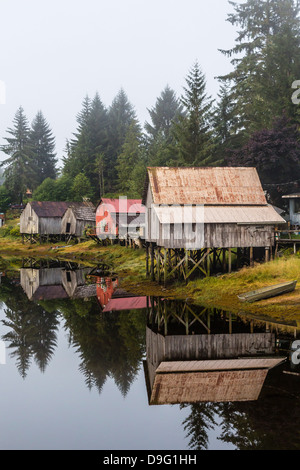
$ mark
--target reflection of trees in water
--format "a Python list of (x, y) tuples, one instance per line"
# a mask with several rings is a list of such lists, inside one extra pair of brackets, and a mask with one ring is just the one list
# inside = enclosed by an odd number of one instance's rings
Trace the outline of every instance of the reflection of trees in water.
[(80, 370), (84, 375), (86, 384), (90, 389), (95, 386), (100, 393), (107, 377), (112, 377), (124, 397), (128, 392), (131, 385), (136, 377), (140, 367), (145, 348), (145, 320), (140, 311), (115, 312), (107, 313), (100, 313), (99, 306), (97, 305), (96, 315), (91, 315), (87, 318), (82, 318), (77, 315), (64, 313), (66, 319), (65, 328), (70, 331), (70, 342), (76, 349), (81, 359)]
[(189, 441), (189, 448), (195, 450), (203, 450), (209, 447), (209, 434), (216, 426), (216, 420), (220, 423), (218, 431), (218, 441), (229, 444), (238, 450), (300, 450), (300, 435), (299, 431), (300, 413), (300, 378), (284, 375), (280, 366), (274, 370), (270, 371), (263, 388), (259, 400), (251, 402), (205, 403), (186, 405), (181, 407), (190, 407), (190, 413), (183, 423), (184, 430)]
[(6, 319), (2, 322), (5, 326), (11, 328), (9, 332), (1, 337), (2, 340), (8, 343), (8, 348), (14, 352), (10, 354), (12, 358), (16, 358), (16, 366), (21, 376), (25, 378), (33, 358), (40, 370), (44, 372), (52, 357), (57, 344), (57, 332), (59, 322), (57, 316), (49, 313), (42, 307), (28, 300), (19, 286), (11, 285), (7, 285), (1, 289), (1, 298), (5, 303), (6, 307), (4, 311), (6, 315)]
[(5, 311), (6, 319), (2, 323), (11, 330), (2, 337), (12, 351), (11, 357), (16, 358), (16, 364), (21, 376), (25, 378), (33, 358), (43, 373), (52, 358), (57, 344), (57, 335), (59, 323), (59, 319), (64, 318), (64, 329), (68, 331), (70, 346), (74, 346), (81, 360), (79, 367), (80, 372), (84, 375), (86, 384), (90, 390), (94, 386), (100, 393), (107, 377), (113, 378), (121, 393), (125, 396), (138, 373), (145, 350), (145, 319), (141, 311), (130, 311), (107, 313), (101, 313), (96, 297), (89, 299), (57, 299), (35, 302), (28, 300), (21, 287), (6, 279), (5, 285), (1, 285), (0, 298), (6, 305)]
[[(184, 429), (186, 432), (186, 437), (189, 438), (189, 447), (194, 450), (207, 450), (209, 446), (209, 431), (213, 429), (216, 425), (215, 418), (215, 405), (211, 403), (199, 403), (191, 405), (191, 412), (189, 416), (184, 420), (183, 425)], [(190, 405), (181, 405), (181, 408), (184, 408)]]

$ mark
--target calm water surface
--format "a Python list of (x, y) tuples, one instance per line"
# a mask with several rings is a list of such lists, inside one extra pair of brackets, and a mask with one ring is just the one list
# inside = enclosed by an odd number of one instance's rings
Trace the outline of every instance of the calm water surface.
[[(181, 302), (173, 302), (162, 299), (133, 296), (123, 290), (121, 282), (73, 265), (46, 266), (27, 264), (21, 271), (2, 276), (0, 288), (0, 362), (1, 394), (0, 409), (1, 423), (0, 450), (30, 449), (169, 450), (300, 449), (300, 442), (298, 429), (300, 412), (300, 373), (295, 354), (291, 359), (290, 347), (300, 334), (296, 324), (278, 325), (214, 310), (209, 311)], [(267, 357), (284, 360), (269, 372), (259, 386), (259, 397), (254, 399), (251, 387), (241, 382), (231, 392), (231, 401), (222, 401), (230, 392), (216, 383), (219, 393), (217, 401), (207, 401), (204, 388), (200, 390), (191, 371), (185, 369), (183, 386), (178, 374), (168, 373), (168, 392), (155, 382), (159, 379), (157, 368), (165, 359), (175, 365), (188, 360), (254, 357), (263, 361)], [(208, 350), (205, 346), (212, 335), (220, 335), (218, 344)], [(238, 398), (240, 390), (244, 389), (250, 400), (241, 402)], [(248, 335), (246, 347), (237, 341), (238, 335)], [(269, 343), (261, 339), (266, 334), (274, 340), (271, 353)], [(231, 344), (234, 337), (234, 351), (225, 348), (224, 344)], [(164, 354), (160, 345), (161, 340), (165, 342)], [(181, 403), (183, 389), (185, 398)]]

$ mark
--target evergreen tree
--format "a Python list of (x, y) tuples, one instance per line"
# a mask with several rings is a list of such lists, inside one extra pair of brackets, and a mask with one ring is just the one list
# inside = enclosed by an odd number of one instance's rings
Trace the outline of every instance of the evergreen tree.
[(213, 102), (206, 92), (206, 80), (197, 62), (196, 62), (189, 73), (186, 79), (186, 86), (184, 89), (184, 94), (181, 99), (185, 113), (174, 126), (174, 135), (176, 140), (177, 164), (185, 166), (201, 166), (208, 165), (213, 163), (213, 154), (214, 146), (211, 127), (212, 113), (212, 106)]
[(7, 132), (10, 136), (5, 138), (8, 144), (1, 146), (1, 150), (9, 157), (0, 164), (5, 167), (4, 173), (5, 181), (5, 187), (7, 188), (15, 202), (21, 202), (25, 193), (27, 188), (34, 188), (37, 184), (37, 176), (35, 172), (35, 167), (32, 148), (30, 144), (30, 128), (26, 117), (23, 108), (20, 106), (16, 113), (13, 121), (14, 127), (8, 129)]
[(139, 129), (137, 122), (133, 120), (128, 129), (122, 151), (119, 155), (117, 161), (118, 181), (119, 185), (118, 186), (121, 193), (130, 196), (137, 196), (141, 194), (143, 187), (139, 187), (140, 181), (140, 171), (145, 175), (146, 167), (143, 160), (143, 156), (142, 135)]
[(151, 118), (151, 123), (146, 122), (144, 127), (147, 134), (146, 138), (147, 140), (148, 155), (147, 159), (150, 166), (163, 166), (167, 165), (172, 155), (171, 145), (173, 141), (173, 137), (172, 130), (174, 123), (178, 121), (179, 117), (183, 115), (183, 107), (173, 90), (167, 85), (158, 98), (154, 107), (148, 111)]
[(220, 51), (225, 55), (233, 58), (231, 62), (234, 68), (232, 72), (219, 78), (232, 84), (230, 98), (235, 104), (235, 113), (238, 118), (235, 129), (242, 134), (245, 143), (250, 136), (255, 131), (272, 125), (272, 121), (275, 116), (281, 116), (284, 111), (294, 120), (299, 120), (297, 107), (291, 103), (291, 89), (293, 81), (299, 79), (300, 73), (300, 31), (299, 2), (295, 0), (248, 0), (244, 3), (240, 4), (232, 2), (235, 12), (229, 15), (228, 20), (232, 25), (240, 27), (236, 41), (236, 45), (232, 49)]
[[(79, 174), (84, 174), (90, 182), (91, 190), (94, 199), (98, 199), (100, 190), (99, 185), (99, 179), (97, 169), (97, 162), (100, 154), (103, 155), (107, 153), (107, 134), (108, 120), (107, 111), (100, 98), (97, 92), (92, 102), (88, 96), (84, 99), (81, 112), (77, 116), (77, 120), (78, 126), (73, 139), (67, 143), (67, 156), (64, 160), (63, 174), (74, 178)], [(104, 166), (106, 169), (107, 161), (104, 161)]]
[(74, 178), (79, 173), (83, 170), (84, 162), (88, 160), (90, 152), (90, 144), (89, 121), (91, 110), (91, 100), (87, 95), (82, 104), (82, 109), (77, 115), (76, 119), (78, 126), (74, 134), (74, 138), (67, 142), (67, 149), (66, 147), (67, 156), (63, 160), (63, 173), (68, 175)]
[(103, 104), (97, 92), (92, 102), (90, 115), (88, 119), (88, 127), (90, 138), (90, 153), (88, 158), (83, 167), (83, 172), (89, 180), (91, 185), (93, 197), (94, 199), (98, 199), (101, 193), (100, 182), (97, 170), (97, 163), (101, 155), (104, 157), (103, 162), (104, 166), (103, 171), (103, 179), (106, 179), (108, 162), (106, 157), (108, 144), (108, 115), (106, 107)]
[(55, 152), (55, 139), (50, 128), (41, 111), (39, 111), (34, 119), (32, 123), (30, 135), (30, 144), (32, 148), (33, 156), (37, 178), (37, 184), (41, 184), (44, 179), (49, 178), (55, 179), (57, 174), (56, 165), (57, 161)]
[(149, 137), (150, 142), (156, 139), (160, 135), (164, 137), (166, 141), (169, 141), (171, 137), (171, 130), (173, 123), (183, 112), (183, 106), (177, 98), (175, 92), (167, 85), (158, 98), (155, 105), (152, 109), (148, 110), (151, 118), (151, 124), (147, 122), (145, 124), (145, 129)]
[(227, 160), (228, 165), (233, 166), (245, 166), (256, 167), (264, 188), (268, 192), (270, 201), (272, 203), (280, 206), (282, 202), (282, 195), (288, 192), (298, 192), (300, 187), (300, 148), (299, 133), (297, 125), (293, 124), (292, 120), (285, 115), (276, 118), (271, 129), (264, 129), (254, 133), (248, 143), (240, 149), (233, 152)]
[(126, 94), (123, 89), (121, 89), (111, 104), (108, 115), (109, 120), (108, 135), (108, 146), (106, 172), (106, 183), (107, 181), (106, 189), (108, 192), (112, 192), (116, 190), (118, 185), (117, 160), (119, 155), (122, 151), (122, 148), (126, 138), (127, 132), (131, 124), (134, 124), (139, 127), (135, 111)]
[(222, 84), (218, 96), (218, 101), (214, 109), (213, 118), (213, 132), (216, 146), (215, 149), (215, 155), (218, 160), (224, 159), (228, 149), (233, 149), (240, 146), (239, 136), (235, 133), (235, 127), (237, 119), (235, 113), (234, 105), (230, 98), (230, 90), (228, 84)]

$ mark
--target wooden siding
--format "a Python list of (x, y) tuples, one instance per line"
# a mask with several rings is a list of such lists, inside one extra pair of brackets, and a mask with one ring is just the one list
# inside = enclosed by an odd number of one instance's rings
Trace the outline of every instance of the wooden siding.
[[(231, 169), (221, 168), (213, 170), (207, 169), (195, 169), (179, 170), (164, 168), (148, 169), (148, 178), (144, 193), (143, 201), (146, 207), (146, 228), (145, 241), (169, 249), (198, 250), (208, 248), (246, 248), (271, 247), (275, 245), (274, 226), (285, 222), (266, 201), (263, 192), (257, 173), (255, 169)], [(214, 187), (212, 192), (208, 180), (203, 187), (197, 185), (197, 178), (205, 180), (205, 175), (213, 179)], [(177, 223), (183, 212), (182, 204), (187, 205), (187, 217), (182, 222), (190, 223)], [(193, 189), (191, 189), (187, 174), (193, 178)], [(234, 183), (234, 191), (230, 182)], [(173, 199), (176, 193), (178, 198)], [(176, 209), (172, 204), (178, 205)]]
[(192, 249), (215, 248), (237, 248), (260, 247), (267, 247), (274, 246), (275, 241), (274, 232), (274, 227), (269, 225), (254, 225), (222, 224), (161, 224), (158, 219), (154, 210), (150, 209), (147, 212), (148, 229), (146, 233), (146, 242), (155, 242), (158, 246), (173, 249)]
[(65, 235), (73, 235), (77, 237), (83, 237), (86, 227), (95, 227), (96, 223), (96, 214), (93, 215), (93, 211), (92, 211), (90, 206), (85, 206), (84, 202), (81, 207), (80, 203), (73, 203), (66, 211), (62, 219), (61, 229), (61, 233)]
[(32, 299), (35, 293), (38, 291), (39, 287), (45, 287), (58, 286), (62, 285), (62, 272), (61, 268), (41, 269), (25, 268), (27, 269), (22, 268), (20, 271), (20, 279), (21, 285), (28, 298)]
[(39, 232), (39, 221), (38, 217), (32, 208), (30, 204), (27, 204), (22, 213), (20, 217), (20, 233), (27, 234), (38, 234)]
[(274, 356), (275, 346), (275, 335), (271, 333), (259, 333), (175, 336), (164, 336), (153, 331), (147, 326), (146, 333), (146, 342), (147, 356), (144, 365), (150, 405), (208, 402), (242, 401), (257, 400), (260, 393), (269, 369), (282, 363), (286, 358)]
[(53, 217), (41, 218), (43, 217), (39, 218), (39, 224), (38, 233), (41, 235), (60, 235), (61, 233), (61, 223), (62, 219), (59, 217)]
[[(56, 215), (61, 214), (67, 209), (66, 203), (57, 203), (57, 211), (55, 214), (55, 203), (44, 203), (36, 203), (37, 210), (39, 210), (39, 216), (33, 207), (34, 203), (28, 203), (25, 207), (20, 217), (20, 233), (30, 235), (61, 235), (61, 229), (62, 215)], [(51, 214), (47, 208), (47, 204), (51, 204)], [(45, 206), (45, 209), (42, 208)]]
[[(86, 227), (95, 226), (96, 224), (96, 220), (93, 221), (89, 220), (80, 219), (76, 217), (72, 208), (68, 208), (63, 218), (62, 217), (61, 229), (61, 233), (67, 235), (73, 235), (78, 237), (82, 237), (86, 228)], [(69, 228), (67, 225), (70, 224)], [(67, 228), (69, 229), (67, 232)]]
[(203, 335), (190, 335), (186, 336), (178, 335), (163, 336), (155, 333), (148, 327), (146, 333), (147, 355), (147, 359), (157, 367), (161, 361), (201, 360), (208, 359), (218, 359), (225, 358), (229, 359), (242, 356), (256, 356), (260, 354), (270, 355), (274, 354), (275, 342), (275, 335), (272, 333), (257, 333), (253, 334), (249, 333), (229, 334)]

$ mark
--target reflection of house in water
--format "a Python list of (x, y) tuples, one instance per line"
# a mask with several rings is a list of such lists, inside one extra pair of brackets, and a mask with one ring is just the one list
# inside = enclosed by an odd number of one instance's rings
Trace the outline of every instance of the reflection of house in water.
[[(146, 335), (146, 343), (147, 355), (144, 365), (149, 401), (150, 405), (208, 402), (253, 401), (258, 399), (269, 370), (285, 361), (286, 357), (278, 357), (275, 352), (276, 338), (274, 333), (257, 329), (253, 329), (253, 325), (245, 323), (222, 312), (212, 312), (182, 303), (180, 307), (175, 309), (175, 303), (157, 299), (151, 306), (148, 312), (148, 323)], [(178, 326), (182, 326), (184, 331), (180, 332), (175, 327), (176, 320)], [(192, 327), (198, 334), (188, 334)]]
[(20, 275), (21, 285), (29, 300), (46, 300), (70, 298), (86, 298), (96, 296), (96, 284), (86, 284), (86, 276), (91, 270), (91, 268), (77, 268), (69, 263), (58, 263), (59, 267), (54, 265), (50, 267), (43, 266), (33, 267), (25, 267), (20, 269)]
[(128, 310), (142, 309), (146, 309), (147, 305), (147, 296), (135, 296), (129, 293), (123, 289), (119, 287), (119, 283), (118, 279), (114, 278), (102, 277), (97, 277), (97, 297), (100, 304), (103, 312), (121, 311)]

